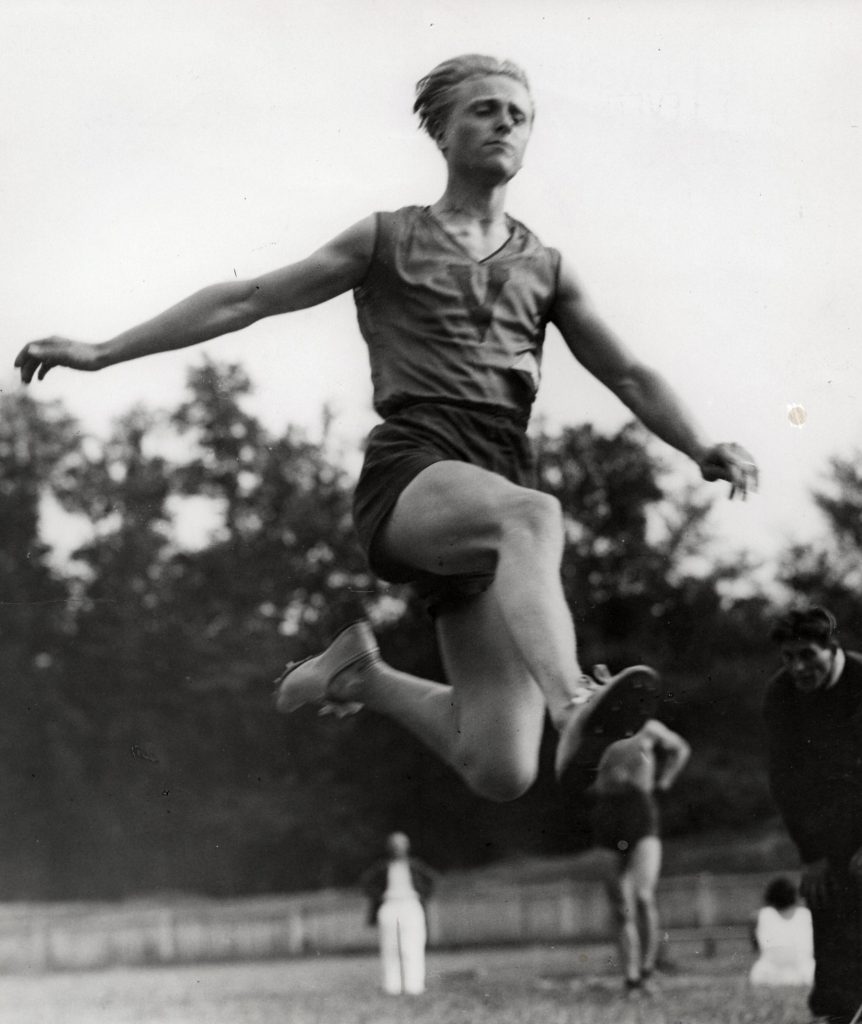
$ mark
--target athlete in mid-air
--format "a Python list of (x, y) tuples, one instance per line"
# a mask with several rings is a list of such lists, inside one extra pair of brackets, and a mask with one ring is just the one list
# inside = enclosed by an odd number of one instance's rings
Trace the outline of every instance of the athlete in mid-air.
[(54, 337), (27, 344), (15, 359), (25, 383), (59, 365), (87, 371), (194, 344), (247, 327), (262, 318), (310, 307), (352, 289), (370, 358), (374, 405), (384, 421), (371, 432), (353, 506), (356, 528), (373, 570), (384, 580), (416, 583), (431, 608), (448, 686), (406, 675), (382, 662), (368, 622), (354, 623), (324, 653), (287, 669), (278, 684), (277, 707), (286, 712), (312, 700), (345, 711), (364, 703), (412, 730), (485, 797), (506, 801), (524, 793), (536, 776), (545, 709), (558, 732), (557, 771), (562, 772), (580, 744), (584, 724), (613, 689), (653, 685), (655, 674), (646, 668), (627, 669), (602, 689), (582, 672), (559, 573), (565, 533), (559, 502), (534, 488), (534, 468), (526, 427), (538, 386), (546, 325), (553, 323), (576, 359), (614, 393), (653, 433), (694, 460), (706, 480), (724, 480), (741, 496), (756, 485), (756, 464), (739, 445), (710, 443), (663, 378), (642, 363), (596, 318), (569, 264), (505, 211), (506, 186), (520, 169), (535, 113), (524, 71), (511, 63), (472, 54), (446, 61), (418, 82), (415, 111), (447, 164), (447, 187), (436, 203), (367, 216), (305, 259), (258, 278), (208, 286), (149, 321), (100, 344)]

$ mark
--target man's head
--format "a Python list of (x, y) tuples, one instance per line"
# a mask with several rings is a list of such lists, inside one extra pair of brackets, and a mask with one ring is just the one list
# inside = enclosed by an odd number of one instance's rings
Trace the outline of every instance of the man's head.
[[(519, 83), (530, 96), (529, 83), (525, 72), (513, 62), (476, 54), (467, 54), (443, 62), (417, 82), (414, 112), (419, 115), (420, 125), (436, 142), (445, 127), (453, 106), (458, 88), (464, 82), (490, 76), (501, 76), (510, 78)], [(531, 100), (530, 115), (532, 120), (533, 109)]]
[(776, 621), (771, 633), (771, 639), (780, 646), (782, 660), (796, 688), (802, 692), (812, 692), (828, 683), (835, 661), (835, 654), (838, 648), (836, 619), (826, 608), (813, 606), (806, 609), (798, 609), (787, 612)]
[(386, 843), (386, 849), (390, 858), (404, 858), (408, 856), (410, 849), (410, 844), (409, 839), (403, 832), (394, 832), (388, 836)]
[(455, 160), (480, 168), (500, 163), (500, 176), (506, 181), (519, 169), (532, 126), (534, 109), (526, 75), (516, 64), (490, 57), (470, 54), (444, 61), (417, 83), (414, 110), (419, 116), (420, 124), (434, 140), (450, 164)]

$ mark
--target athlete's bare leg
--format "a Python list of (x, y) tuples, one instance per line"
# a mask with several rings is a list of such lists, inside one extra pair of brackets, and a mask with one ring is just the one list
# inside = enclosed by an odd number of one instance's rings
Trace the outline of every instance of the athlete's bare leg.
[(545, 706), (558, 729), (563, 728), (573, 711), (572, 698), (583, 681), (577, 660), (573, 625), (559, 576), (563, 545), (562, 516), (556, 499), (510, 483), (496, 474), (459, 462), (445, 461), (425, 469), (403, 490), (378, 540), (387, 558), (442, 575), (496, 570), (490, 588), (437, 617), (437, 633), (449, 687), (393, 670), (375, 655), (336, 675), (328, 692), (339, 701), (359, 701), (403, 724), (457, 770), (478, 793), (500, 800), (519, 797), (536, 777)]
[(660, 932), (656, 894), (661, 868), (662, 850), (660, 838), (656, 836), (648, 836), (639, 840), (631, 852), (628, 865), (628, 873), (631, 877), (637, 914), (637, 921), (641, 950), (641, 961), (640, 966), (642, 974), (649, 975), (654, 971), (660, 947)]
[(631, 850), (615, 856), (613, 864), (608, 867), (606, 884), (618, 931), (618, 940), (623, 971), (626, 982), (633, 987), (654, 971), (660, 944), (660, 933), (657, 906), (655, 894), (661, 868), (661, 841), (656, 835), (640, 839)]
[[(530, 678), (534, 679), (543, 693), (552, 722), (561, 729), (571, 711), (571, 699), (583, 676), (577, 658), (573, 621), (564, 596), (560, 574), (564, 540), (562, 516), (557, 501), (548, 495), (512, 484), (500, 476), (465, 463), (446, 461), (433, 464), (417, 476), (403, 491), (381, 535), (380, 542), (387, 555), (426, 571), (447, 575), (465, 572), (495, 570), (494, 592), (501, 622)], [(449, 664), (469, 658), (474, 637), (465, 637), (461, 651), (456, 640), (450, 643)]]
[(441, 656), (449, 685), (437, 684), (397, 670), (381, 660), (339, 673), (331, 687), (340, 697), (359, 701), (405, 726), (460, 774), (474, 791), (490, 799), (505, 800), (520, 796), (534, 781), (538, 768), (538, 753), (543, 729), (545, 704), (542, 694), (525, 668), (501, 618), (496, 581), (488, 590), (464, 603), (459, 609), (439, 614), (436, 624)]
[(626, 982), (631, 985), (640, 984), (642, 955), (640, 936), (638, 928), (633, 878), (626, 868), (627, 860), (623, 854), (615, 854), (606, 876), (605, 883), (615, 922), (622, 969)]

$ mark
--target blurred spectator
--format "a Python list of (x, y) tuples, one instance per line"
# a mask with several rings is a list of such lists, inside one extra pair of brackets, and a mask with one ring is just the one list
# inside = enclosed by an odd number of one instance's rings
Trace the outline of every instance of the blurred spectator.
[(750, 971), (750, 982), (755, 985), (812, 985), (814, 977), (813, 933), (811, 913), (807, 907), (800, 905), (796, 886), (789, 878), (781, 876), (771, 880), (764, 894), (764, 906), (758, 911), (752, 937), (759, 956)]
[(410, 841), (404, 833), (394, 832), (388, 838), (386, 844), (387, 857), (372, 865), (362, 877), (361, 885), (369, 900), (368, 924), (377, 924), (379, 934), (383, 991), (389, 994), (419, 994), (425, 991), (425, 952), (427, 937), (425, 905), (433, 891), (436, 877), (432, 869), (417, 858), (410, 856)]
[(633, 735), (610, 744), (601, 757), (593, 790), (595, 801), (592, 818), (593, 836), (596, 845), (614, 853), (606, 884), (615, 915), (626, 990), (633, 995), (649, 987), (661, 947), (656, 891), (660, 873), (662, 852), (657, 794), (670, 788), (690, 756), (690, 744), (656, 719), (650, 719)]

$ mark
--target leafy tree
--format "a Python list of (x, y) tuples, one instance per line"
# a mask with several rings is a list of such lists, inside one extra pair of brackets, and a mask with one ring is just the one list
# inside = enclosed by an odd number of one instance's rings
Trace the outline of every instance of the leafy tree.
[(49, 565), (49, 548), (39, 539), (40, 515), (49, 482), (61, 476), (63, 463), (75, 453), (80, 443), (76, 422), (56, 404), (38, 405), (22, 394), (0, 400), (0, 571), (3, 580), (0, 607), (0, 669), (4, 683), (0, 691), (0, 807), (4, 824), (0, 841), (0, 896), (32, 896), (50, 892), (61, 875), (64, 857), (63, 828), (76, 797), (77, 764), (74, 751), (81, 725), (60, 685), (59, 662), (66, 622), (68, 587)]
[[(340, 734), (314, 727), (288, 742), (270, 706), (271, 679), (284, 660), (316, 645), (374, 590), (350, 531), (349, 496), (342, 472), (329, 464), (322, 447), (293, 432), (274, 438), (241, 406), (250, 384), (239, 368), (206, 363), (189, 376), (189, 397), (171, 417), (135, 411), (123, 418), (102, 448), (69, 468), (58, 495), (68, 509), (86, 515), (93, 525), (93, 537), (74, 554), (83, 573), (77, 583), (78, 605), (64, 671), (93, 740), (80, 751), (90, 790), (88, 831), (100, 837), (97, 851), (81, 849), (97, 866), (100, 892), (189, 887), (215, 892), (248, 891), (247, 866), (281, 836), (299, 851), (309, 844), (300, 834), (326, 824), (327, 814), (309, 815), (310, 794), (320, 788), (321, 767), (335, 758)], [(213, 503), (208, 532), (197, 549), (181, 550), (172, 527), (173, 514), (190, 495), (205, 495)], [(85, 886), (95, 873), (70, 858), (68, 874)], [(181, 461), (175, 456), (177, 429), (184, 442)]]
[[(15, 405), (0, 451), (8, 492), (0, 490), (0, 515), (19, 525), (3, 534), (0, 553), (12, 570), (9, 586), (19, 624), (0, 645), (4, 668), (29, 681), (19, 690), (28, 700), (11, 710), (6, 733), (41, 760), (40, 789), (31, 803), (34, 823), (50, 822), (50, 845), (33, 824), (31, 845), (54, 849), (31, 873), (30, 891), (78, 897), (179, 888), (221, 894), (351, 883), (379, 848), (381, 836), (395, 827), (409, 831), (424, 855), (441, 867), (476, 864), (521, 852), (558, 852), (587, 842), (585, 822), (561, 809), (551, 770), (553, 735), (545, 737), (542, 778), (523, 799), (502, 807), (481, 800), (401, 727), (369, 712), (340, 724), (321, 719), (310, 708), (284, 719), (271, 713), (272, 679), (285, 662), (319, 650), (333, 632), (362, 613), (374, 620), (386, 660), (418, 675), (442, 679), (430, 620), (408, 591), (372, 579), (352, 531), (350, 480), (329, 454), (326, 418), (320, 442), (291, 429), (274, 435), (249, 410), (252, 386), (240, 367), (205, 361), (190, 373), (186, 399), (169, 414), (131, 410), (104, 441), (85, 439), (58, 406)], [(669, 711), (695, 731), (706, 699), (699, 680), (751, 625), (721, 598), (719, 586), (739, 569), (732, 562), (704, 571), (693, 561), (708, 540), (708, 506), (693, 489), (674, 501), (664, 493), (664, 470), (639, 427), (631, 425), (608, 437), (585, 426), (538, 437), (540, 485), (560, 498), (568, 519), (563, 581), (578, 622), (583, 653), (616, 667), (641, 659), (668, 666)], [(48, 549), (38, 540), (38, 508), (47, 490), (93, 528), (60, 579), (48, 567)], [(11, 773), (0, 786), (10, 810), (23, 804), (28, 776)], [(675, 827), (699, 826), (710, 791), (702, 785)], [(737, 682), (724, 674), (707, 699), (731, 710)], [(194, 543), (180, 544), (177, 518), (198, 516)], [(57, 601), (50, 616), (34, 610), (44, 596)]]
[(345, 472), (331, 463), (326, 451), (326, 441), (312, 442), (293, 429), (276, 438), (242, 408), (242, 399), (251, 391), (248, 379), (240, 369), (206, 362), (189, 377), (190, 396), (171, 419), (191, 447), (191, 457), (175, 469), (178, 494), (208, 496), (219, 510), (219, 522), (207, 545), (182, 557), (183, 581), (178, 600), (188, 606), (212, 654), (201, 651), (202, 665), (213, 664), (212, 684), (225, 685), (228, 678), (247, 681), (259, 675), (261, 664), (277, 665), (302, 646), (320, 644), (380, 592), (368, 571), (352, 531), (350, 487)]
[(691, 571), (694, 558), (708, 543), (707, 517), (711, 506), (690, 487), (679, 501), (666, 496), (662, 485), (666, 470), (661, 461), (651, 452), (644, 429), (633, 421), (609, 437), (597, 433), (590, 425), (564, 429), (557, 437), (539, 437), (540, 487), (560, 499), (566, 518), (567, 541), (562, 570), (565, 589), (574, 612), (583, 652), (620, 667), (634, 659), (674, 663), (691, 654), (692, 620), (701, 621), (717, 612), (720, 600), (717, 584), (739, 571), (733, 564), (715, 566), (707, 573)]
[(847, 458), (834, 457), (830, 462), (824, 489), (814, 491), (814, 501), (823, 512), (830, 535), (821, 546), (793, 545), (781, 561), (778, 577), (800, 601), (824, 604), (835, 612), (842, 630), (844, 642), (862, 643), (862, 621), (860, 617), (858, 596), (862, 585), (862, 472), (859, 467), (862, 450)]

